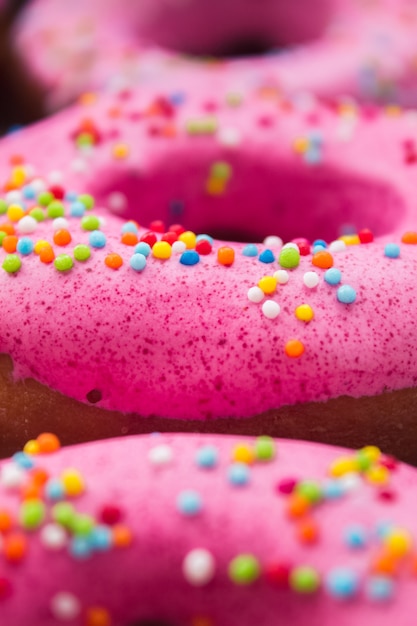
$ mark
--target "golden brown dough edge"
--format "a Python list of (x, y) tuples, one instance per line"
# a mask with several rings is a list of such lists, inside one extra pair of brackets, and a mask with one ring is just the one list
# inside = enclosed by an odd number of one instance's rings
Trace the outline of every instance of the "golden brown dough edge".
[(386, 453), (417, 466), (417, 389), (410, 388), (357, 399), (345, 396), (323, 402), (313, 402), (283, 407), (254, 417), (242, 419), (228, 418), (205, 420), (178, 420), (154, 417), (144, 418), (135, 414), (123, 414), (88, 405), (66, 397), (31, 379), (14, 382), (12, 378), (13, 364), (8, 355), (0, 355), (0, 457), (6, 457), (18, 450), (29, 440), (46, 431), (56, 433), (64, 445), (118, 436), (154, 432), (200, 432), (249, 435), (270, 435), (276, 437), (301, 439), (355, 448), (370, 444), (377, 445)]

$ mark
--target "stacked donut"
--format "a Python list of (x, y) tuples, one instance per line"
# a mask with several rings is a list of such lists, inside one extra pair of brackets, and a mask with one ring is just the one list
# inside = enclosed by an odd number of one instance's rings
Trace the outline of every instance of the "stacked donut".
[[(313, 20), (278, 3), (235, 2), (217, 30), (217, 2), (126, 6), (123, 13), (109, 0), (101, 4), (101, 13), (76, 1), (59, 20), (60, 5), (43, 0), (30, 5), (19, 36), (41, 32), (28, 63), (56, 105), (85, 88), (101, 87), (99, 93), (84, 92), (70, 108), (32, 127), (9, 135), (0, 145), (0, 456), (24, 449), (0, 464), (0, 615), (7, 626), (70, 624), (74, 626), (223, 626), (276, 624), (281, 615), (298, 625), (408, 624), (414, 610), (416, 559), (413, 530), (415, 471), (392, 458), (417, 464), (417, 446), (412, 435), (416, 422), (415, 309), (414, 275), (417, 268), (417, 211), (415, 192), (417, 113), (394, 102), (383, 107), (355, 102), (391, 93), (393, 83), (399, 103), (412, 103), (415, 2), (382, 2), (361, 7), (322, 1)], [(50, 81), (40, 69), (58, 40), (36, 29), (48, 16), (82, 36), (57, 59), (57, 73), (71, 66), (63, 81)], [(167, 49), (199, 53), (257, 49), (316, 38), (293, 52), (252, 59), (210, 62), (185, 59)], [(362, 62), (379, 45), (390, 51), (378, 59), (391, 84), (363, 91)], [(117, 54), (122, 36), (147, 70), (134, 75), (137, 87), (127, 84)], [(309, 57), (300, 84), (285, 80)], [(89, 58), (88, 72), (76, 77), (73, 63)], [(323, 443), (360, 448), (357, 453), (325, 447)], [(94, 41), (103, 58), (84, 53)], [(394, 23), (390, 49), (383, 28)], [(291, 442), (272, 438), (308, 439), (319, 443)], [(90, 443), (60, 450), (60, 444)], [(151, 435), (157, 431), (195, 434)], [(132, 46), (136, 26), (140, 44)], [(130, 435), (107, 442), (93, 440)]]

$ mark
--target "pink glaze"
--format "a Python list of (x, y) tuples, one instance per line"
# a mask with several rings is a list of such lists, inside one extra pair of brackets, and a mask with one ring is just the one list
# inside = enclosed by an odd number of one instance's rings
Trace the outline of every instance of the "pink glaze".
[[(269, 93), (243, 93), (241, 106), (226, 105), (224, 96), (210, 94), (211, 121), (218, 125), (212, 134), (194, 136), (185, 131), (192, 121), (205, 119), (209, 98), (188, 95), (185, 103), (169, 109), (166, 102), (144, 92), (102, 97), (94, 104), (80, 106), (2, 140), (0, 147), (0, 173), (4, 182), (9, 177), (11, 155), (21, 155), (31, 167), (26, 170), (55, 183), (59, 180), (65, 192), (94, 193), (98, 208), (91, 212), (106, 219), (102, 227), (108, 242), (103, 249), (91, 249), (91, 258), (65, 273), (41, 262), (36, 254), (21, 255), (22, 267), (15, 276), (1, 269), (7, 253), (0, 248), (0, 352), (12, 356), (16, 380), (29, 377), (84, 403), (90, 391), (100, 390), (102, 408), (153, 416), (187, 419), (252, 416), (287, 405), (344, 396), (359, 397), (412, 387), (416, 385), (415, 345), (417, 246), (401, 243), (403, 232), (416, 229), (416, 120), (415, 113), (362, 111), (349, 104), (328, 108), (306, 99), (291, 103)], [(356, 301), (347, 305), (337, 301), (337, 287), (325, 283), (323, 270), (312, 265), (312, 255), (302, 256), (298, 267), (289, 271), (289, 281), (269, 297), (282, 308), (278, 318), (266, 319), (261, 305), (248, 301), (248, 290), (281, 268), (277, 260), (270, 264), (242, 255), (245, 244), (231, 243), (236, 258), (230, 268), (218, 263), (217, 252), (226, 242), (214, 241), (212, 254), (201, 255), (196, 266), (181, 265), (179, 253), (164, 261), (149, 255), (145, 270), (136, 273), (129, 265), (134, 250), (120, 241), (121, 228), (131, 217), (145, 226), (159, 218), (167, 225), (180, 222), (197, 233), (243, 234), (250, 241), (277, 234), (287, 241), (298, 236), (333, 240), (345, 223), (374, 231), (374, 243), (351, 246), (332, 257), (342, 276), (341, 284), (356, 290)], [(80, 218), (67, 217), (72, 241), (66, 248), (54, 244), (52, 219), (40, 222), (29, 236), (34, 243), (42, 238), (52, 243), (55, 253), (73, 255), (74, 245), (89, 242), (89, 233), (80, 227)], [(74, 140), (86, 117), (93, 119), (101, 143), (77, 150)], [(216, 196), (206, 190), (211, 173), (218, 163), (229, 166), (230, 176)], [(284, 349), (292, 338), (302, 342), (305, 350), (300, 358), (289, 358)], [(295, 311), (301, 303), (311, 305), (315, 318), (308, 324), (296, 318)], [(107, 253), (120, 253), (124, 264), (116, 272), (103, 263)], [(307, 271), (317, 271), (319, 283), (313, 290), (305, 286), (302, 279)], [(391, 242), (399, 245), (400, 258), (386, 258), (383, 248)], [(112, 215), (108, 209), (116, 191), (126, 205)], [(114, 149), (127, 152), (124, 158), (114, 158)], [(19, 191), (8, 198), (10, 203), (22, 198)], [(35, 201), (21, 201), (29, 210)], [(224, 141), (234, 135), (233, 146)], [(278, 259), (280, 246), (272, 251)], [(174, 137), (160, 136), (168, 130)]]
[[(112, 90), (139, 85), (166, 85), (171, 76), (182, 89), (203, 75), (206, 80), (239, 87), (249, 74), (255, 84), (267, 83), (288, 93), (308, 90), (326, 98), (349, 94), (364, 101), (398, 102), (406, 106), (417, 102), (416, 77), (416, 4), (414, 0), (316, 0), (313, 9), (310, 2), (292, 2), (236, 0), (225, 3), (221, 0), (191, 0), (160, 3), (150, 0), (117, 2), (109, 0), (92, 3), (81, 0), (73, 0), (70, 5), (65, 0), (34, 0), (22, 15), (16, 31), (18, 49), (26, 63), (47, 93), (49, 110), (61, 106), (85, 90), (105, 87)], [(245, 43), (269, 47), (273, 52), (258, 57), (218, 61), (187, 58), (178, 52), (220, 57), (228, 51), (245, 47)]]
[[(0, 464), (0, 508), (16, 521), (13, 529), (3, 533), (0, 584), (0, 615), (7, 626), (34, 626), (107, 624), (111, 626), (139, 626), (147, 624), (186, 626), (238, 626), (282, 624), (321, 626), (365, 624), (369, 626), (410, 626), (416, 609), (415, 554), (415, 508), (416, 470), (402, 464), (397, 465), (371, 448), (357, 455), (337, 448), (300, 442), (242, 439), (220, 436), (149, 435), (88, 444), (64, 449), (49, 456), (33, 457), (26, 455)], [(30, 531), (27, 526), (20, 493), (30, 484), (32, 472), (40, 468), (48, 473), (44, 490), (37, 502), (44, 502), (44, 512)], [(74, 516), (89, 515), (93, 525), (81, 539), (57, 522), (53, 506), (59, 501), (73, 506)], [(255, 560), (256, 574), (242, 585), (229, 573), (232, 560), (246, 554)], [(288, 514), (294, 497), (287, 493), (291, 487), (299, 494), (307, 485), (319, 496), (318, 504), (308, 497), (306, 518)], [(298, 567), (309, 566), (317, 578), (317, 588), (303, 594), (293, 585)], [(27, 549), (19, 563), (8, 562), (8, 543), (12, 532), (24, 533)], [(339, 598), (331, 583), (340, 569), (354, 577), (355, 585), (349, 597)], [(203, 549), (210, 560), (210, 566), (184, 568), (184, 559), (196, 549)], [(69, 497), (65, 490), (64, 475), (69, 468), (80, 476), (84, 486)], [(315, 541), (307, 544), (299, 538), (300, 525), (308, 518), (318, 533)], [(132, 540), (123, 548), (113, 545), (114, 523), (125, 528)], [(395, 566), (396, 575), (382, 575), (376, 564), (384, 553)], [(189, 491), (198, 505), (187, 515), (179, 501)], [(92, 548), (97, 526), (108, 540), (100, 551)], [(107, 621), (93, 622), (87, 618), (94, 606)], [(377, 598), (371, 589), (382, 582), (390, 591)], [(62, 617), (64, 592), (73, 610), (70, 616)], [(256, 458), (250, 466), (235, 461), (248, 453)], [(352, 530), (363, 539), (362, 547), (352, 547)], [(238, 470), (246, 479), (239, 486), (230, 476)], [(359, 457), (368, 470), (353, 471)], [(262, 445), (266, 455), (267, 459), (260, 460), (256, 452)], [(82, 556), (73, 556), (77, 545), (83, 545)], [(212, 467), (204, 467), (200, 458), (211, 459)], [(53, 549), (49, 544), (58, 532), (59, 540)], [(31, 457), (34, 469), (22, 469)], [(271, 578), (271, 571), (281, 571), (281, 577)], [(58, 488), (63, 495), (54, 500)], [(398, 554), (398, 537), (403, 550)], [(198, 573), (200, 584), (194, 584)]]

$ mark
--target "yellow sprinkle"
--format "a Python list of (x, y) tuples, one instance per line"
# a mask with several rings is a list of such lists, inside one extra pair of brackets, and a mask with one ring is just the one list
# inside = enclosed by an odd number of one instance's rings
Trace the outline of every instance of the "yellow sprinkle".
[(167, 242), (163, 241), (159, 241), (154, 244), (152, 248), (152, 255), (156, 258), (164, 260), (171, 258), (172, 250), (171, 245)]
[(253, 450), (246, 444), (237, 444), (232, 451), (232, 461), (236, 462), (248, 464), (252, 464), (255, 460), (255, 456)]
[(8, 207), (7, 211), (7, 215), (8, 219), (12, 222), (17, 222), (24, 217), (25, 213), (24, 209), (20, 206), (15, 204), (13, 204)]
[(26, 172), (24, 167), (19, 166), (14, 168), (11, 175), (11, 180), (12, 184), (17, 186), (20, 187), (26, 182), (27, 178)]
[(224, 193), (226, 188), (226, 183), (224, 179), (214, 177), (210, 177), (207, 182), (206, 189), (207, 193), (211, 195), (220, 195)]
[(309, 146), (309, 143), (307, 138), (303, 137), (299, 137), (294, 141), (293, 145), (294, 151), (298, 154), (304, 154), (307, 150)]
[(314, 317), (314, 312), (311, 306), (307, 304), (303, 304), (299, 306), (298, 306), (295, 311), (295, 316), (301, 321), (303, 321), (307, 323), (311, 321)]
[(73, 497), (80, 495), (84, 492), (85, 488), (84, 480), (81, 474), (75, 469), (67, 469), (62, 473), (61, 478), (62, 483), (65, 489), (66, 495)]
[(39, 255), (42, 249), (48, 247), (52, 247), (50, 243), (48, 241), (44, 240), (39, 240), (35, 243), (34, 248), (34, 250), (35, 254)]
[(349, 473), (356, 472), (358, 471), (358, 466), (356, 461), (354, 457), (339, 457), (330, 465), (329, 472), (330, 475), (335, 478), (340, 477)]
[(367, 481), (374, 485), (382, 486), (388, 483), (390, 478), (390, 472), (386, 467), (382, 466), (372, 466), (365, 474)]
[(363, 447), (360, 451), (361, 453), (368, 457), (368, 458), (371, 462), (375, 462), (379, 460), (382, 454), (380, 449), (376, 446), (365, 446), (367, 447)]
[(114, 158), (119, 159), (125, 159), (129, 154), (129, 147), (128, 145), (123, 143), (118, 143), (120, 144), (115, 144), (112, 149), (112, 153)]
[(277, 284), (277, 279), (272, 276), (263, 276), (258, 283), (258, 287), (262, 290), (265, 295), (271, 295), (276, 292)]
[(357, 245), (361, 244), (359, 236), (356, 234), (352, 234), (350, 235), (344, 235), (338, 238), (342, 241), (348, 246), (353, 245)]
[(39, 443), (35, 440), (28, 440), (23, 449), (24, 452), (31, 455), (36, 455), (40, 453), (40, 448)]
[(189, 249), (194, 249), (196, 245), (196, 240), (197, 238), (195, 233), (191, 231), (185, 231), (179, 235), (178, 239), (182, 242), (186, 244), (186, 248)]
[(401, 529), (393, 529), (384, 539), (384, 545), (393, 556), (398, 557), (402, 557), (406, 555), (411, 551), (413, 543), (412, 538), (410, 533), (405, 530)]

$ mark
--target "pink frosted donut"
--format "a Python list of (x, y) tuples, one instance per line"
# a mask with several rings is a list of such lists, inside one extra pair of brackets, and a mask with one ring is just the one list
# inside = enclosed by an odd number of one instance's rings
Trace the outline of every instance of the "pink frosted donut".
[[(86, 90), (106, 87), (112, 90), (139, 85), (166, 86), (172, 78), (180, 88), (191, 85), (197, 76), (204, 75), (206, 81), (220, 82), (234, 89), (249, 79), (254, 84), (278, 87), (289, 93), (307, 90), (327, 98), (350, 94), (364, 101), (375, 100), (411, 105), (417, 103), (416, 38), (417, 18), (415, 0), (315, 0), (313, 11), (310, 2), (229, 0), (226, 6), (222, 0), (139, 0), (135, 2), (108, 0), (93, 3), (82, 0), (34, 0), (22, 15), (16, 31), (17, 45), (24, 61), (46, 91), (48, 110), (61, 106)], [(226, 55), (243, 55), (261, 50), (270, 52), (259, 57), (225, 60)], [(224, 60), (201, 59), (210, 55)], [(194, 59), (187, 55), (200, 55), (200, 59)]]
[[(41, 430), (54, 430), (64, 443), (158, 430), (228, 432), (304, 438), (359, 447), (371, 440), (402, 459), (417, 462), (416, 441), (410, 435), (416, 423), (416, 384), (415, 345), (417, 249), (415, 183), (417, 161), (416, 114), (391, 108), (381, 112), (344, 103), (329, 108), (310, 99), (284, 100), (272, 90), (235, 95), (205, 93), (201, 84), (201, 95), (137, 91), (91, 100), (1, 141), (0, 170), (4, 191), (0, 206), (0, 354), (0, 438), (3, 455)], [(222, 238), (214, 241), (204, 232)]]
[[(206, 435), (150, 435), (93, 443), (39, 456), (22, 452), (0, 464), (0, 519), (1, 541), (0, 606), (3, 623), (9, 626), (60, 626), (226, 626), (272, 626), (281, 614), (294, 626), (321, 626), (365, 624), (369, 626), (409, 626), (416, 607), (415, 497), (417, 471), (384, 456), (373, 446), (354, 452), (309, 443)], [(36, 452), (32, 441), (25, 449)]]

